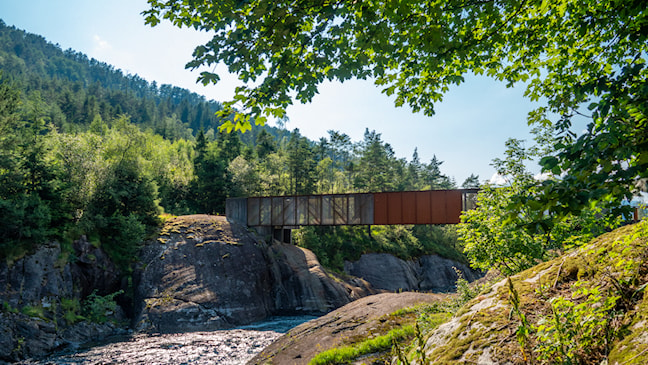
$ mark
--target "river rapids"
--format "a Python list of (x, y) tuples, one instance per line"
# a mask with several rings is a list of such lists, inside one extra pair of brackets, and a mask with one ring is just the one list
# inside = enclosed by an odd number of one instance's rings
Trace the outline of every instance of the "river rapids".
[(63, 353), (38, 361), (32, 360), (24, 361), (19, 364), (204, 364), (212, 364), (233, 365), (244, 364), (262, 350), (291, 328), (316, 317), (280, 317), (267, 321), (234, 329), (205, 332), (196, 332), (172, 334), (138, 334), (126, 337), (116, 338), (109, 342), (84, 349), (78, 349), (74, 352)]

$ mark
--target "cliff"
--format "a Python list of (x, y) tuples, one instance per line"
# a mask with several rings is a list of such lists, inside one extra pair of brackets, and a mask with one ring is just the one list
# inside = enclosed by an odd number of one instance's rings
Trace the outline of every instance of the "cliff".
[(82, 299), (93, 293), (95, 298), (117, 291), (120, 287), (119, 274), (115, 267), (102, 250), (90, 244), (84, 237), (73, 243), (73, 253), (64, 252), (56, 241), (42, 246), (35, 252), (12, 263), (0, 262), (0, 300), (2, 304), (0, 315), (0, 361), (14, 361), (25, 358), (43, 356), (54, 350), (82, 344), (91, 340), (98, 340), (111, 334), (124, 331), (119, 327), (128, 322), (118, 306), (104, 318), (94, 321), (88, 320), (87, 315), (92, 314), (90, 309), (82, 308)]
[(290, 314), (323, 314), (374, 292), (366, 282), (357, 279), (345, 281), (323, 269), (312, 252), (295, 246), (276, 243), (268, 245), (241, 226), (227, 222), (224, 217), (200, 215), (178, 217), (168, 222), (157, 241), (149, 244), (144, 249), (141, 258), (142, 265), (136, 272), (136, 302), (140, 304), (134, 327), (139, 331), (166, 332), (205, 330), (225, 328), (261, 320), (273, 315)]

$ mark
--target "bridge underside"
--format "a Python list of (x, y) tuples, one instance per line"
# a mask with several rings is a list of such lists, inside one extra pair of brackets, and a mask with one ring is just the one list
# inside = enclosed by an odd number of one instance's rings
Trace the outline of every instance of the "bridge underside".
[(251, 227), (267, 227), (283, 231), (301, 226), (369, 225), (426, 224), (456, 224), (460, 222), (460, 213), (475, 206), (477, 189), (463, 189), (461, 190), (439, 190), (395, 192), (338, 194), (301, 196), (289, 196), (229, 198), (226, 203), (226, 215), (229, 220)]

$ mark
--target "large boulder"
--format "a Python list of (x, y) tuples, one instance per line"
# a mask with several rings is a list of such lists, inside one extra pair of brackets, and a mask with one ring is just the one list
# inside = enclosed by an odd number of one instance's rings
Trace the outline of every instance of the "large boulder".
[(418, 290), (438, 292), (447, 292), (456, 290), (456, 282), (458, 278), (458, 272), (469, 282), (475, 281), (483, 276), (482, 272), (472, 269), (466, 264), (436, 255), (427, 255), (421, 257), (415, 261), (417, 270), (417, 275), (419, 279)]
[(418, 289), (419, 279), (417, 274), (416, 265), (411, 262), (405, 261), (389, 254), (381, 253), (370, 253), (362, 255), (358, 261), (352, 262), (347, 261), (344, 268), (346, 273), (363, 279), (370, 283), (374, 288), (392, 291), (406, 291)]
[(430, 332), (423, 348), (430, 363), (455, 364), (475, 363), (480, 364), (572, 363), (603, 364), (648, 364), (648, 337), (646, 327), (648, 320), (648, 295), (645, 290), (648, 285), (648, 221), (622, 227), (598, 237), (590, 242), (552, 260), (538, 265), (495, 284), (488, 290), (470, 301), (450, 320)]
[(391, 291), (421, 291), (444, 292), (453, 291), (458, 277), (457, 271), (461, 272), (463, 277), (468, 281), (474, 281), (483, 275), (479, 272), (474, 270), (462, 263), (435, 255), (428, 255), (412, 260), (405, 261), (387, 253), (371, 253), (362, 255), (358, 261), (353, 262), (347, 261), (344, 268), (346, 273), (365, 280), (371, 284), (374, 288)]
[(406, 293), (383, 293), (359, 299), (323, 316), (300, 325), (292, 329), (258, 354), (248, 362), (249, 365), (276, 364), (307, 365), (318, 353), (331, 349), (351, 345), (356, 339), (373, 338), (384, 335), (391, 330), (411, 323), (414, 319), (404, 315), (396, 315), (397, 311), (408, 312), (402, 309), (426, 303), (431, 303), (442, 299), (443, 295), (426, 293), (404, 292)]
[(137, 272), (136, 300), (141, 306), (137, 320), (137, 329), (161, 332), (171, 332), (209, 330), (228, 327), (235, 324), (252, 322), (267, 317), (271, 307), (271, 276), (262, 246), (254, 237), (241, 229), (234, 232), (229, 224), (220, 216), (183, 216), (167, 223), (158, 242), (146, 245), (141, 256), (142, 267)]
[(158, 332), (197, 331), (225, 328), (261, 320), (273, 315), (299, 313), (325, 313), (369, 292), (368, 285), (358, 287), (335, 279), (320, 266), (312, 252), (295, 246), (276, 243), (269, 246), (243, 227), (229, 222), (223, 217), (203, 215), (182, 216), (167, 222), (157, 242), (146, 245), (141, 256), (142, 265), (136, 272), (136, 300), (140, 304), (135, 323), (136, 330)]

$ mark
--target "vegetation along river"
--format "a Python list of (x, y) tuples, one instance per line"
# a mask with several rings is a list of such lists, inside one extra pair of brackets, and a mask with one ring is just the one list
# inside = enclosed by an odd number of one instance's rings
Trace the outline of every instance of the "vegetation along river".
[(291, 328), (314, 318), (310, 316), (299, 316), (297, 317), (277, 317), (270, 320), (234, 329), (205, 332), (195, 332), (171, 334), (139, 334), (131, 336), (117, 338), (105, 343), (71, 352), (62, 353), (40, 361), (30, 360), (19, 364), (213, 364), (234, 365), (243, 364)]

